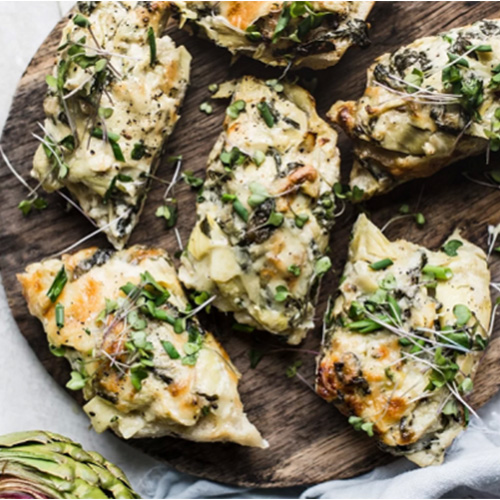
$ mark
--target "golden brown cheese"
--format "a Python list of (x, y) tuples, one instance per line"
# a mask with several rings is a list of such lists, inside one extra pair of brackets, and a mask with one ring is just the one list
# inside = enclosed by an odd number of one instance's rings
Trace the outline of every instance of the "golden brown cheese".
[(317, 115), (313, 98), (299, 86), (284, 84), (279, 91), (252, 77), (245, 77), (239, 81), (222, 87), (216, 97), (233, 96), (224, 123), (224, 129), (208, 158), (207, 176), (202, 194), (197, 204), (197, 220), (183, 257), (179, 275), (185, 286), (217, 296), (213, 304), (223, 311), (234, 312), (236, 321), (286, 337), (289, 343), (299, 343), (312, 326), (317, 292), (321, 275), (330, 267), (330, 261), (325, 255), (330, 230), (333, 224), (335, 206), (332, 188), (339, 178), (339, 156), (336, 133)]
[(470, 409), (464, 404), (473, 387), (472, 379), (489, 337), (491, 306), (489, 289), (490, 277), (484, 252), (461, 237), (458, 231), (452, 234), (440, 251), (431, 251), (404, 240), (390, 241), (362, 214), (355, 224), (339, 295), (326, 317), (325, 334), (318, 364), (316, 391), (321, 397), (335, 404), (355, 428), (376, 436), (383, 448), (394, 454), (402, 454), (421, 466), (441, 463), (446, 449), (467, 424)]
[[(84, 409), (98, 433), (110, 428), (125, 439), (171, 435), (197, 441), (231, 441), (244, 445), (262, 447), (267, 445), (257, 430), (247, 419), (237, 389), (239, 374), (226, 353), (210, 333), (204, 330), (188, 307), (188, 303), (169, 257), (163, 250), (135, 246), (116, 253), (93, 248), (28, 266), (25, 273), (18, 276), (31, 313), (42, 322), (52, 351), (68, 359), (73, 369), (69, 389), (82, 389), (86, 403)], [(56, 284), (63, 285), (59, 295), (50, 290)]]
[(46, 118), (40, 139), (42, 143), (35, 154), (32, 173), (48, 192), (66, 187), (85, 212), (106, 234), (110, 242), (117, 248), (123, 247), (138, 221), (145, 200), (151, 174), (155, 171), (163, 144), (179, 118), (179, 112), (189, 79), (190, 55), (184, 47), (177, 47), (168, 36), (161, 36), (167, 19), (168, 5), (164, 2), (78, 2), (78, 8), (64, 29), (53, 72), (48, 78), (49, 88), (44, 104)]
[(273, 66), (286, 66), (291, 63), (297, 67), (308, 67), (320, 69), (335, 65), (350, 46), (354, 44), (365, 46), (369, 44), (366, 19), (374, 2), (331, 1), (311, 2), (256, 2), (174, 1), (172, 5), (174, 18), (178, 19), (179, 25), (213, 41), (218, 45), (226, 48), (233, 54), (243, 54)]
[(451, 30), (438, 36), (422, 38), (391, 53), (380, 56), (368, 70), (366, 90), (358, 101), (338, 102), (330, 109), (329, 117), (340, 125), (353, 140), (355, 156), (350, 182), (352, 187), (356, 186), (364, 191), (364, 198), (386, 192), (399, 184), (415, 178), (426, 177), (457, 160), (486, 151), (489, 141), (494, 151), (500, 146), (500, 122), (495, 115), (498, 105), (500, 50), (500, 20), (483, 20), (472, 25)]

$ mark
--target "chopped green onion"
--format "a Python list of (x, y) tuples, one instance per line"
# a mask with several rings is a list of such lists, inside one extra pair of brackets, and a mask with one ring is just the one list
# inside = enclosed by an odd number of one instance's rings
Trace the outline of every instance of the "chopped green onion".
[(301, 267), (295, 264), (293, 264), (288, 267), (288, 271), (297, 277), (300, 276), (301, 272)]
[(64, 320), (65, 316), (64, 305), (60, 303), (57, 303), (55, 307), (55, 316), (56, 326), (61, 329), (64, 325)]
[(233, 207), (235, 211), (241, 219), (245, 222), (249, 221), (248, 220), (249, 215), (248, 211), (241, 202), (238, 198), (235, 198), (233, 202)]
[(273, 127), (275, 123), (275, 119), (267, 102), (263, 101), (262, 101), (257, 104), (257, 108), (266, 124), (269, 128)]
[(149, 27), (147, 33), (147, 37), (150, 48), (150, 66), (154, 66), (155, 62), (156, 64), (157, 54), (156, 39), (154, 31), (152, 27)]
[(165, 351), (169, 356), (172, 359), (177, 359), (181, 358), (179, 353), (173, 344), (169, 341), (161, 341), (162, 345)]
[(377, 271), (379, 270), (383, 270), (392, 265), (393, 265), (393, 262), (390, 258), (386, 258), (379, 261), (370, 264), (369, 267), (373, 270)]
[(435, 276), (435, 278), (439, 280), (443, 280), (447, 281), (453, 277), (453, 273), (451, 269), (439, 266), (427, 265), (422, 269), (422, 273), (427, 273)]
[(48, 290), (47, 295), (53, 304), (57, 300), (63, 289), (68, 280), (64, 265), (63, 265), (56, 275), (53, 282)]

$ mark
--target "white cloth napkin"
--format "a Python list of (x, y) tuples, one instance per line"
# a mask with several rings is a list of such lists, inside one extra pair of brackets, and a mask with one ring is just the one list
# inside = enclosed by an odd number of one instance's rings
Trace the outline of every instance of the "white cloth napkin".
[(189, 476), (177, 473), (163, 466), (151, 470), (140, 484), (139, 489), (145, 496), (153, 498), (290, 498), (299, 496), (303, 498), (456, 498), (500, 498), (500, 393), (479, 412), (481, 420), (473, 419), (468, 429), (456, 441), (448, 453), (444, 465), (419, 469), (405, 459), (400, 459), (389, 465), (380, 468), (356, 478), (326, 482), (306, 489), (293, 488), (277, 490), (266, 490), (235, 488), (203, 480), (194, 480)]

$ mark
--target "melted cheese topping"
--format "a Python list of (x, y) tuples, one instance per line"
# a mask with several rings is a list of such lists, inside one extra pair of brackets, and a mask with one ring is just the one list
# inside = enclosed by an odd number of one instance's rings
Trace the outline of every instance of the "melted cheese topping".
[[(483, 251), (454, 233), (449, 239), (460, 243), (456, 256), (449, 256), (443, 251), (433, 252), (404, 240), (391, 242), (362, 214), (355, 225), (339, 296), (334, 304), (318, 364), (317, 391), (320, 396), (335, 403), (344, 414), (358, 417), (373, 428), (380, 442), (394, 454), (404, 454), (411, 460), (422, 466), (440, 463), (446, 449), (467, 423), (461, 401), (456, 400), (446, 385), (430, 389), (431, 365), (434, 361), (436, 342), (443, 344), (443, 352), (449, 355), (443, 335), (450, 325), (469, 337), (470, 349), (458, 351), (455, 361), (460, 370), (454, 383), (457, 387), (461, 380), (474, 374), (482, 352), (477, 341), (488, 337), (491, 309), (489, 289), (490, 276)], [(393, 296), (400, 310), (399, 331), (409, 332), (405, 347), (400, 342), (401, 334), (384, 327), (364, 334), (348, 326), (355, 321), (352, 310), (358, 304), (371, 304), (373, 310), (391, 312), (380, 293)], [(422, 274), (423, 265), (438, 266), (451, 269), (452, 277), (446, 281), (440, 280), (427, 287), (433, 279)], [(472, 316), (463, 327), (458, 328), (454, 308), (459, 304), (467, 307)], [(388, 258), (394, 263), (385, 269), (373, 270), (369, 265)], [(449, 401), (455, 413), (445, 415), (442, 410)], [(418, 344), (420, 338), (426, 339), (426, 343)]]
[[(93, 248), (28, 266), (26, 272), (18, 276), (31, 313), (42, 322), (50, 345), (63, 350), (73, 369), (85, 375), (84, 397), (88, 402), (84, 408), (96, 430), (101, 432), (108, 428), (125, 438), (157, 437), (165, 435), (173, 435), (196, 441), (232, 441), (243, 445), (265, 447), (266, 443), (244, 414), (237, 388), (239, 374), (226, 353), (210, 333), (204, 330), (193, 316), (182, 333), (176, 333), (170, 323), (152, 318), (144, 314), (137, 302), (128, 303), (126, 294), (120, 288), (128, 283), (139, 284), (143, 273), (148, 272), (171, 294), (163, 309), (175, 316), (186, 309), (188, 303), (167, 254), (161, 250), (136, 246), (113, 254)], [(153, 366), (148, 368), (139, 391), (132, 382), (130, 366), (138, 362), (137, 354), (130, 360), (127, 344), (132, 341), (135, 329), (127, 312), (136, 311), (144, 322), (141, 326), (152, 353)], [(195, 364), (185, 364), (183, 358), (192, 327), (201, 333), (203, 342)], [(47, 292), (63, 264), (69, 280), (54, 303), (47, 297)], [(55, 317), (57, 304), (64, 306), (64, 326), (58, 328)], [(181, 356), (173, 359), (162, 345), (168, 340)], [(109, 301), (115, 301), (121, 308), (106, 315), (102, 313)]]
[[(328, 1), (307, 2), (313, 12), (321, 14), (317, 19), (318, 25), (304, 30), (309, 13), (289, 15), (289, 4), (287, 10), (287, 2), (250, 2), (177, 1), (172, 3), (174, 17), (178, 18), (181, 27), (185, 25), (197, 33), (213, 41), (218, 45), (226, 48), (234, 54), (244, 54), (272, 66), (287, 66), (292, 59), (294, 67), (304, 66), (319, 69), (335, 65), (351, 45), (358, 44), (363, 46), (368, 44), (366, 19), (374, 2)], [(283, 32), (276, 38), (274, 34), (279, 19), (286, 15), (289, 17)], [(258, 36), (248, 36), (248, 31), (258, 33)]]
[[(315, 263), (323, 257), (328, 243), (329, 230), (333, 223), (334, 199), (332, 188), (339, 178), (339, 154), (336, 146), (337, 134), (317, 115), (312, 97), (300, 87), (287, 85), (280, 94), (253, 77), (245, 77), (230, 89), (222, 88), (218, 96), (233, 94), (232, 103), (244, 101), (245, 109), (236, 118), (226, 117), (223, 131), (209, 157), (206, 180), (201, 200), (197, 204), (197, 222), (186, 249), (179, 275), (186, 286), (216, 295), (215, 305), (221, 310), (234, 312), (237, 321), (286, 337), (289, 343), (298, 343), (313, 325), (314, 307), (319, 278), (315, 271)], [(228, 167), (220, 159), (222, 153), (236, 147), (244, 155), (242, 164)], [(275, 116), (273, 127), (267, 125), (258, 109), (265, 102)], [(266, 195), (259, 205), (252, 205), (251, 197), (256, 187)], [(234, 199), (238, 200), (248, 215), (247, 222), (235, 210)], [(285, 287), (289, 295), (282, 301), (275, 300), (279, 287)], [(305, 220), (302, 228), (297, 221), (297, 215)], [(274, 225), (269, 222), (271, 216), (279, 218)], [(299, 270), (298, 276), (290, 271), (290, 266)], [(232, 197), (233, 201), (223, 202), (225, 196)], [(260, 154), (262, 163), (254, 160)]]
[[(355, 142), (355, 161), (351, 176), (351, 186), (357, 186), (365, 191), (365, 198), (388, 191), (396, 185), (414, 178), (430, 176), (438, 170), (459, 159), (484, 152), (488, 144), (488, 133), (498, 131), (498, 121), (493, 117), (497, 107), (496, 85), (492, 81), (496, 74), (494, 70), (500, 62), (500, 20), (484, 20), (470, 26), (454, 29), (439, 36), (423, 38), (390, 54), (384, 54), (368, 69), (366, 93), (357, 101), (337, 102), (329, 112), (329, 117), (343, 127)], [(479, 84), (481, 99), (471, 105), (461, 88), (445, 87), (442, 74), (450, 69), (459, 73), (469, 90)], [(473, 51), (470, 47), (491, 46), (491, 51)], [(421, 89), (429, 89), (427, 93), (405, 83), (413, 79)], [(463, 62), (450, 65), (451, 57)]]
[[(100, 2), (93, 7), (80, 6), (85, 17), (90, 23), (90, 28), (77, 26), (71, 19), (64, 29), (52, 76), (60, 79), (60, 88), (50, 87), (44, 103), (45, 118), (45, 140), (60, 146), (51, 145), (68, 169), (66, 174), (61, 173), (60, 162), (40, 145), (35, 155), (32, 175), (41, 181), (45, 190), (50, 191), (66, 187), (76, 199), (86, 213), (101, 227), (109, 226), (105, 231), (110, 242), (117, 248), (123, 247), (137, 222), (145, 200), (149, 174), (154, 173), (164, 140), (170, 135), (179, 117), (178, 111), (183, 99), (189, 79), (190, 55), (184, 47), (177, 48), (169, 36), (161, 36), (166, 20), (167, 6), (164, 2), (150, 2), (148, 7), (140, 2)], [(115, 156), (112, 142), (88, 135), (95, 127), (116, 135), (115, 141), (123, 155), (123, 162)], [(148, 35), (149, 29), (153, 30), (156, 47), (156, 61), (151, 65), (151, 51)], [(69, 148), (59, 141), (72, 136), (74, 147)], [(112, 115), (104, 118), (108, 112), (102, 110), (112, 110)], [(99, 71), (106, 59), (106, 67)], [(74, 125), (68, 123), (68, 114)], [(138, 145), (143, 153), (138, 153)]]

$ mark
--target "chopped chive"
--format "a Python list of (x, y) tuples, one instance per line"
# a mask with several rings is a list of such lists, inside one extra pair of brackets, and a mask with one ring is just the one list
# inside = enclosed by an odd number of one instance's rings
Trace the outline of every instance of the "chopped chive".
[(257, 104), (257, 108), (266, 124), (269, 128), (273, 127), (275, 123), (275, 119), (267, 102), (263, 101), (262, 101)]
[(53, 282), (48, 290), (47, 295), (53, 304), (57, 300), (63, 289), (68, 280), (64, 265), (63, 265), (59, 271), (56, 275)]
[(156, 64), (157, 54), (156, 39), (154, 31), (152, 27), (149, 27), (147, 33), (147, 37), (150, 48), (150, 66), (154, 66), (155, 62)]
[(252, 333), (255, 329), (256, 328), (250, 325), (238, 323), (234, 323), (231, 328), (235, 331), (243, 332), (248, 333)]
[(470, 45), (465, 48), (468, 50), (474, 49), (475, 52), (492, 52), (492, 46), (488, 44), (481, 44), (483, 45), (474, 46)]
[(235, 211), (241, 219), (245, 222), (249, 221), (248, 220), (249, 215), (248, 211), (241, 202), (238, 198), (235, 198), (233, 202), (233, 207)]
[(164, 349), (171, 359), (179, 359), (180, 355), (178, 351), (173, 344), (169, 341), (162, 341), (162, 345)]
[(376, 271), (385, 269), (392, 265), (393, 265), (393, 261), (389, 258), (386, 258), (379, 261), (370, 264), (369, 266), (371, 269)]
[(55, 314), (56, 326), (61, 329), (64, 325), (64, 317), (65, 319), (64, 310), (64, 305), (60, 303), (57, 303), (55, 307)]
[(422, 269), (422, 273), (427, 273), (435, 276), (435, 278), (439, 280), (443, 280), (447, 281), (453, 277), (453, 273), (451, 269), (439, 266), (427, 265)]

